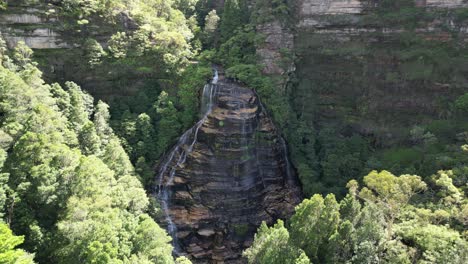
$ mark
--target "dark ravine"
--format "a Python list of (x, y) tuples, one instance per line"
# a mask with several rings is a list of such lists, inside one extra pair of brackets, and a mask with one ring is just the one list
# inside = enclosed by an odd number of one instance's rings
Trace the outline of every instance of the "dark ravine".
[(174, 238), (175, 253), (189, 256), (196, 263), (243, 263), (242, 251), (251, 244), (256, 229), (263, 220), (270, 223), (280, 218), (286, 218), (293, 213), (294, 206), (300, 202), (301, 192), (297, 179), (288, 161), (285, 143), (261, 104), (254, 91), (220, 76), (219, 81), (215, 81), (205, 87), (204, 91), (201, 121), (185, 133), (171, 152), (163, 158), (158, 170), (157, 181), (159, 185), (157, 196), (161, 202), (169, 232)]

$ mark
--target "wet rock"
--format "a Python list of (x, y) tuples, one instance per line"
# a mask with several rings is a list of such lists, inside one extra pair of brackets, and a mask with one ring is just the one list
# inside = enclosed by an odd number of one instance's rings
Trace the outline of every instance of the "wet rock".
[(245, 263), (241, 252), (252, 243), (254, 233), (263, 220), (272, 224), (276, 219), (289, 217), (300, 200), (301, 194), (297, 179), (289, 166), (284, 143), (270, 118), (262, 107), (256, 94), (250, 89), (229, 81), (223, 80), (211, 87), (214, 92), (213, 104), (205, 119), (185, 134), (173, 151), (162, 162), (158, 171), (167, 164), (166, 170), (162, 170), (161, 185), (169, 195), (167, 200), (168, 208), (167, 212), (176, 227), (175, 235), (182, 254), (187, 255), (196, 263)]
[(215, 234), (216, 232), (215, 233), (214, 229), (202, 229), (197, 232), (200, 236), (206, 237), (209, 237)]

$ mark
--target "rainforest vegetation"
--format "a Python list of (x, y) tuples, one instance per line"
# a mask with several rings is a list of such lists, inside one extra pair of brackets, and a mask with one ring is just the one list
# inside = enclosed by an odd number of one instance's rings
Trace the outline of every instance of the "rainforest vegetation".
[[(448, 14), (458, 23), (468, 23), (468, 8), (441, 12), (419, 9), (412, 0), (384, 0), (375, 11), (366, 13), (360, 22), (378, 28), (392, 26), (409, 30), (397, 39), (390, 52), (386, 43), (329, 47), (307, 38), (298, 38), (299, 47), (331, 64), (337, 55), (354, 62), (360, 71), (349, 80), (359, 87), (372, 87), (371, 76), (378, 75), (366, 63), (377, 57), (400, 61), (398, 70), (378, 76), (391, 86), (403, 80), (416, 90), (430, 82), (452, 84), (454, 97), (437, 103), (434, 117), (414, 116), (411, 123), (398, 122), (406, 113), (381, 113), (379, 123), (396, 122), (398, 139), (386, 145), (386, 134), (370, 135), (351, 131), (356, 117), (337, 103), (329, 108), (346, 112), (343, 119), (335, 122), (320, 122), (323, 109), (313, 98), (303, 106), (301, 92), (305, 86), (332, 94), (340, 82), (311, 81), (310, 65), (293, 50), (281, 50), (284, 75), (265, 75), (256, 51), (268, 41), (258, 28), (276, 22), (286, 29), (298, 23), (294, 14), (297, 2), (292, 0), (134, 0), (0, 0), (0, 16), (22, 8), (39, 7), (45, 10), (51, 29), (63, 33), (64, 40), (75, 45), (67, 50), (42, 49), (32, 50), (22, 40), (12, 46), (0, 37), (0, 263), (192, 263), (186, 257), (173, 257), (172, 239), (160, 224), (163, 217), (160, 204), (152, 195), (155, 178), (154, 168), (183, 132), (197, 122), (200, 107), (199, 96), (203, 87), (212, 77), (212, 64), (223, 68), (225, 76), (255, 90), (287, 144), (291, 161), (300, 180), (305, 199), (296, 208), (292, 218), (260, 225), (252, 245), (242, 253), (248, 263), (282, 264), (339, 263), (468, 263), (468, 201), (466, 196), (468, 172), (468, 57), (467, 41), (432, 41), (415, 34), (418, 26)], [(369, 106), (363, 103), (354, 109), (369, 118), (379, 114), (366, 111)], [(67, 67), (52, 70), (49, 64), (59, 57)], [(296, 72), (290, 68), (293, 64), (304, 65)], [(306, 114), (305, 107), (315, 115), (312, 121)], [(378, 39), (382, 37), (377, 30), (371, 37)]]

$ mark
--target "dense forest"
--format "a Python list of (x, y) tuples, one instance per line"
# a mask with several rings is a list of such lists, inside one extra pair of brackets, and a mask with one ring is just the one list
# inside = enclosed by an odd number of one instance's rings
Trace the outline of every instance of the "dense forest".
[[(340, 6), (333, 12), (335, 1), (319, 1), (320, 10), (309, 0), (17, 0), (0, 0), (0, 263), (285, 263), (468, 263), (468, 257), (468, 45), (468, 5), (463, 0), (453, 6), (426, 6), (428, 1), (400, 0), (346, 1), (362, 9), (356, 16), (355, 7)], [(195, 126), (193, 143), (183, 146), (185, 160), (196, 143), (198, 132), (210, 112), (201, 118), (205, 90), (215, 71), (227, 82), (251, 89), (258, 98), (260, 116), (269, 115), (280, 139), (255, 132), (255, 141), (239, 141), (247, 149), (242, 158), (249, 159), (257, 141), (268, 147), (284, 146), (284, 157), (278, 159), (300, 182), (302, 200), (289, 218), (272, 217), (254, 230), (237, 222), (233, 227), (235, 239), (242, 239), (241, 259), (201, 259), (194, 253), (178, 249), (177, 239), (185, 237), (172, 231), (168, 203), (160, 199), (161, 185), (157, 172), (168, 165), (190, 127)], [(196, 235), (215, 242), (200, 250), (209, 251), (218, 245), (214, 230), (204, 229)], [(225, 120), (217, 120), (212, 126), (223, 134), (230, 127)], [(194, 191), (176, 190), (175, 196)], [(238, 166), (235, 173), (248, 178)], [(191, 238), (190, 246), (202, 239)], [(249, 130), (243, 122), (242, 132)], [(179, 161), (176, 166), (189, 167)], [(263, 188), (268, 189), (262, 177)], [(250, 231), (257, 233), (249, 238)]]

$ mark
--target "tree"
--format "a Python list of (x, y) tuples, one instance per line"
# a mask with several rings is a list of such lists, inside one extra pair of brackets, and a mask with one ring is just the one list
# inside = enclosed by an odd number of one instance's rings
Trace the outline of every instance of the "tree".
[(387, 214), (388, 217), (392, 219), (395, 218), (401, 208), (408, 203), (412, 196), (427, 189), (427, 185), (421, 179), (421, 177), (414, 175), (404, 175), (397, 177), (387, 171), (383, 171), (379, 173), (377, 171), (373, 171), (363, 178), (366, 185), (360, 192), (360, 196), (367, 200), (381, 205)]
[(138, 175), (142, 178), (142, 181), (144, 185), (149, 184), (153, 177), (154, 177), (154, 173), (150, 166), (148, 164), (144, 157), (139, 157), (135, 165), (135, 170)]
[(134, 175), (134, 169), (125, 151), (121, 145), (119, 139), (115, 137), (112, 137), (109, 142), (104, 148), (102, 155), (102, 159), (106, 164), (110, 168), (115, 172), (117, 177), (121, 177), (127, 175)]
[(311, 263), (307, 256), (299, 249), (291, 245), (289, 232), (284, 226), (283, 221), (279, 220), (274, 226), (269, 228), (264, 221), (258, 230), (254, 240), (253, 246), (245, 251), (243, 255), (248, 259), (248, 263), (258, 263), (283, 264), (288, 263), (307, 264)]
[(136, 234), (134, 238), (135, 245), (135, 249), (142, 254), (146, 255), (153, 263), (173, 263), (172, 254), (172, 247), (169, 242), (173, 239), (164, 232), (166, 231), (161, 228), (147, 215), (141, 215), (139, 219), (138, 227), (136, 229)]
[(100, 139), (97, 134), (94, 125), (94, 123), (90, 121), (87, 121), (83, 126), (80, 132), (79, 133), (78, 138), (80, 143), (80, 147), (83, 153), (83, 154), (88, 155), (98, 154), (100, 151), (101, 143)]
[[(5, 41), (2, 36), (1, 38), (0, 36), (0, 64), (3, 64), (4, 60), (8, 58), (7, 53), (7, 46)], [(1, 9), (1, 0), (0, 2), (0, 11)]]
[(220, 18), (217, 14), (216, 10), (213, 10), (209, 12), (205, 18), (205, 25), (203, 33), (203, 43), (208, 47), (213, 46), (217, 43), (215, 43), (216, 35), (218, 29), (218, 25)]
[(90, 99), (88, 94), (83, 91), (76, 83), (71, 82), (67, 82), (66, 87), (70, 96), (70, 103), (71, 109), (70, 107), (68, 119), (73, 129), (78, 134), (82, 127), (88, 120), (90, 115), (93, 110), (92, 108), (93, 106), (92, 98)]
[(195, 66), (191, 66), (186, 69), (182, 77), (182, 80), (177, 94), (179, 99), (178, 104), (178, 109), (179, 107), (183, 110), (179, 112), (180, 119), (183, 127), (188, 127), (192, 126), (197, 119), (200, 109), (200, 103), (198, 99), (200, 90), (212, 77), (212, 71), (211, 67), (207, 66), (202, 66), (199, 65)]
[(0, 222), (0, 263), (9, 264), (30, 264), (34, 263), (33, 259), (34, 255), (32, 255), (20, 249), (16, 249), (17, 246), (23, 243), (25, 237), (19, 236), (14, 236), (12, 232), (5, 223)]
[(301, 204), (297, 206), (295, 215), (291, 219), (291, 234), (293, 243), (298, 247), (304, 250), (308, 257), (314, 262), (321, 262), (321, 258), (326, 255), (329, 237), (336, 232), (340, 220), (339, 207), (334, 195), (328, 194), (325, 199), (320, 195), (315, 195), (310, 199), (305, 199)]
[(138, 115), (136, 122), (136, 137), (138, 141), (136, 147), (134, 155), (137, 157), (145, 157), (148, 161), (155, 157), (156, 146), (155, 145), (155, 131), (152, 124), (152, 121), (149, 115), (145, 113)]
[(161, 155), (169, 146), (172, 142), (179, 134), (181, 127), (180, 123), (178, 119), (178, 115), (177, 111), (169, 97), (167, 93), (163, 91), (158, 98), (157, 102), (155, 103), (154, 108), (156, 111), (158, 119), (157, 126), (157, 156)]
[[(89, 119), (94, 111), (93, 99), (74, 83), (66, 83), (67, 93), (58, 85), (46, 86), (38, 74), (33, 78), (26, 72), (39, 72), (32, 63), (26, 62), (25, 68), (13, 67), (7, 69), (0, 65), (0, 202), (2, 218), (4, 213), (12, 229), (17, 233), (25, 235), (23, 248), (36, 253), (36, 258), (42, 263), (173, 263), (168, 235), (151, 218), (144, 214), (149, 203), (146, 194), (134, 172), (131, 164), (119, 141), (108, 125), (109, 115), (106, 104), (100, 103), (96, 109), (94, 124)], [(32, 263), (32, 257), (15, 248), (24, 238), (11, 236), (11, 231), (0, 224), (0, 263)], [(106, 144), (100, 148), (102, 138)], [(140, 245), (151, 245), (150, 249)]]
[(174, 0), (174, 7), (183, 12), (184, 13), (186, 17), (188, 17), (192, 16), (195, 11), (195, 6), (198, 1), (199, 0)]
[(467, 111), (468, 113), (468, 93), (465, 93), (465, 94), (459, 97), (455, 102), (455, 107), (461, 111), (466, 113)]
[(112, 137), (113, 133), (113, 131), (109, 124), (110, 116), (109, 110), (109, 106), (105, 103), (101, 101), (99, 101), (96, 107), (96, 110), (94, 114), (94, 118), (93, 120), (96, 130), (97, 134), (101, 140), (101, 145), (106, 146), (108, 144)]
[(101, 64), (102, 62), (103, 57), (107, 55), (101, 45), (94, 39), (87, 39), (84, 44), (84, 47), (85, 57), (90, 67), (93, 68)]
[(192, 262), (187, 258), (183, 256), (176, 259), (176, 264), (192, 264)]
[(226, 0), (224, 5), (224, 9), (221, 20), (220, 29), (221, 37), (223, 42), (228, 40), (232, 36), (234, 35), (236, 29), (241, 26), (247, 24), (250, 16), (248, 11), (247, 4), (245, 0)]
[(50, 92), (53, 97), (54, 97), (55, 101), (56, 104), (62, 114), (66, 117), (70, 117), (70, 111), (72, 108), (71, 101), (71, 97), (70, 93), (66, 92), (58, 83), (55, 83), (50, 86)]
[(31, 57), (32, 59), (33, 52), (23, 41), (19, 41), (14, 49), (13, 54), (13, 59), (17, 66), (24, 68), (29, 64), (33, 63), (32, 62)]

